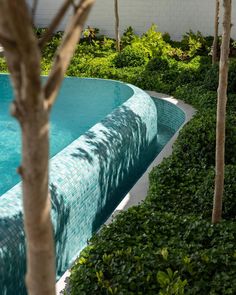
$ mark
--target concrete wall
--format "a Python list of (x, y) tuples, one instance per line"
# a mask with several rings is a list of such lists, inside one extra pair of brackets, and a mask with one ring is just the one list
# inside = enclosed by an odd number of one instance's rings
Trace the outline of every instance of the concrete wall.
[[(160, 31), (170, 33), (172, 38), (179, 39), (183, 34), (191, 29), (194, 31), (200, 30), (204, 35), (213, 35), (215, 4), (215, 0), (145, 0), (119, 0), (120, 13), (121, 31), (122, 32), (130, 25), (134, 28), (137, 33), (142, 33), (146, 31), (152, 23), (156, 23)], [(91, 26), (100, 28), (101, 33), (107, 34), (113, 37), (114, 33), (114, 8), (113, 10), (114, 0), (97, 0), (92, 12), (87, 23)], [(62, 2), (62, 0), (39, 0), (39, 5), (36, 18), (38, 26), (46, 27), (56, 10)], [(236, 6), (233, 2), (233, 23), (236, 23)], [(232, 31), (233, 38), (236, 38), (236, 31), (233, 26)], [(60, 27), (63, 29), (64, 24)]]

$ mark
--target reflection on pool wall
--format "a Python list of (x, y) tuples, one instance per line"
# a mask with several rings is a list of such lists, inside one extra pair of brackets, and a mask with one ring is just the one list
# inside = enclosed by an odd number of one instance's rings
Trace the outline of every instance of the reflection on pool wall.
[[(84, 247), (91, 236), (106, 220), (132, 186), (141, 175), (153, 159), (184, 121), (184, 115), (182, 111), (171, 104), (159, 100), (153, 101), (149, 95), (136, 87), (130, 85), (134, 92), (133, 96), (100, 122), (50, 160), (50, 187), (52, 199), (52, 217), (55, 233), (57, 260), (57, 272), (58, 278), (66, 270), (80, 250)], [(24, 282), (25, 264), (25, 254), (20, 184), (4, 194), (0, 199), (0, 294), (25, 294)], [(159, 117), (163, 119), (168, 115), (172, 118), (179, 117), (171, 126), (161, 124)], [(163, 111), (158, 111), (158, 101)], [(171, 121), (166, 120), (165, 124)]]

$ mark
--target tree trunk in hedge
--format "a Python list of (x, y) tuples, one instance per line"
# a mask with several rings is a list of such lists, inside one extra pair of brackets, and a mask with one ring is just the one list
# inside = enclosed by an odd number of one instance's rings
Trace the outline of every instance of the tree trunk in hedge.
[[(51, 73), (44, 87), (41, 83), (40, 75), (41, 47), (33, 31), (32, 24), (32, 19), (25, 0), (0, 0), (0, 41), (3, 45), (14, 88), (15, 99), (12, 105), (12, 114), (16, 117), (20, 124), (22, 132), (22, 164), (18, 170), (22, 178), (24, 217), (24, 221), (27, 249), (27, 264), (26, 285), (29, 295), (55, 295), (55, 266), (54, 239), (50, 213), (51, 207), (48, 185), (49, 138), (49, 115), (65, 73), (80, 37), (83, 26), (94, 0), (81, 0), (80, 4), (74, 6), (74, 13), (65, 33), (60, 47), (57, 52)], [(50, 33), (60, 21), (71, 4), (72, 0), (65, 0), (51, 24)], [(49, 35), (47, 32), (45, 36), (48, 40)]]
[(115, 29), (116, 45), (116, 49), (119, 53), (120, 51), (120, 40), (119, 25), (119, 15), (118, 0), (114, 0), (115, 8)]
[(216, 4), (215, 17), (214, 36), (214, 37), (212, 49), (212, 64), (215, 64), (218, 60), (218, 39), (219, 23), (219, 18), (220, 4), (220, 0), (216, 0)]
[(218, 91), (217, 114), (216, 139), (216, 162), (215, 173), (216, 171), (215, 181), (214, 202), (212, 216), (212, 223), (214, 224), (220, 222), (222, 214), (222, 203), (224, 188), (224, 173), (225, 141), (225, 133), (226, 111), (227, 95), (228, 73), (229, 51), (230, 42), (231, 22), (231, 14), (232, 4), (231, 0), (224, 0), (223, 3), (224, 7), (223, 28), (223, 32), (221, 50), (220, 62), (219, 83)]

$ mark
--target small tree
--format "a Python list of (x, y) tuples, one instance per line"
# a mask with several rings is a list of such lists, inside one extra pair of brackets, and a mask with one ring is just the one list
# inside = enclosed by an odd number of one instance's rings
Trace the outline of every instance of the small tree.
[(224, 0), (223, 3), (224, 7), (223, 28), (223, 32), (221, 50), (220, 62), (219, 83), (218, 91), (217, 114), (216, 139), (216, 164), (215, 173), (216, 171), (215, 181), (214, 202), (212, 216), (212, 224), (218, 223), (221, 219), (222, 213), (222, 202), (224, 187), (224, 167), (225, 145), (225, 131), (226, 111), (227, 95), (228, 73), (228, 68), (230, 44), (231, 18), (232, 0)]
[(119, 15), (118, 0), (114, 0), (115, 16), (115, 31), (116, 45), (116, 49), (119, 53), (120, 51), (120, 39), (119, 24)]
[(218, 40), (219, 24), (219, 20), (220, 4), (220, 0), (216, 0), (215, 15), (214, 33), (214, 38), (212, 48), (212, 64), (215, 64), (217, 62), (218, 58)]
[[(40, 295), (50, 295), (55, 294), (55, 261), (53, 232), (50, 215), (51, 209), (48, 185), (49, 138), (49, 115), (68, 66), (80, 37), (83, 26), (94, 0), (81, 0), (79, 4), (75, 4), (73, 0), (65, 0), (59, 10), (45, 34), (39, 42), (33, 30), (32, 19), (25, 0), (0, 0), (0, 40), (5, 50), (5, 54), (14, 88), (15, 99), (12, 105), (12, 114), (19, 122), (22, 132), (22, 164), (18, 170), (22, 178), (24, 217), (24, 223), (27, 245), (27, 265), (26, 284), (29, 294)], [(41, 84), (40, 73), (41, 50), (52, 34), (71, 5), (74, 7), (74, 12), (66, 30), (60, 46), (56, 52), (53, 65), (45, 86)]]

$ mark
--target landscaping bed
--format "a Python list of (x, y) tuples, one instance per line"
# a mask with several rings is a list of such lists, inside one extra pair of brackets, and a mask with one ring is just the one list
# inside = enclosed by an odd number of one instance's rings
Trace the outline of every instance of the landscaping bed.
[[(171, 94), (197, 108), (197, 115), (182, 129), (173, 149), (173, 154), (150, 173), (150, 188), (146, 200), (140, 205), (118, 215), (113, 223), (103, 229), (93, 237), (88, 246), (81, 254), (72, 269), (70, 280), (71, 294), (85, 295), (98, 294), (137, 295), (158, 294), (162, 295), (177, 294), (225, 294), (236, 294), (236, 155), (236, 62), (231, 56), (229, 72), (228, 99), (226, 133), (226, 156), (225, 191), (223, 203), (223, 219), (221, 223), (213, 226), (211, 222), (211, 213), (213, 205), (214, 181), (216, 109), (219, 66), (211, 64), (210, 49), (212, 38), (190, 32), (186, 34), (181, 42), (172, 41), (167, 34), (162, 35), (153, 27), (141, 37), (136, 36), (130, 27), (122, 39), (122, 52), (115, 53), (115, 41), (101, 36), (92, 39), (85, 37), (77, 47), (75, 55), (69, 68), (67, 74), (73, 76), (116, 79), (134, 84), (141, 88)], [(58, 44), (62, 34), (58, 33), (44, 50), (42, 68), (42, 73), (46, 75), (50, 67), (52, 55)], [(0, 58), (0, 71), (7, 71), (4, 59)]]

